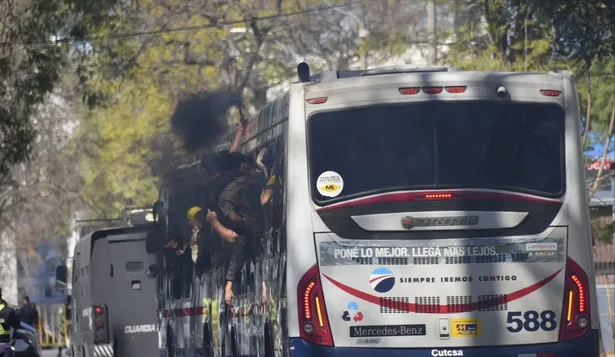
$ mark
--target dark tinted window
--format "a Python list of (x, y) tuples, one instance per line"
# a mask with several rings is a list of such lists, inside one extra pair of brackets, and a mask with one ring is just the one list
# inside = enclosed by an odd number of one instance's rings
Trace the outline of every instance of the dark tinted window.
[[(334, 200), (355, 195), (403, 189), (436, 188), (495, 188), (530, 192), (550, 196), (559, 195), (563, 190), (563, 143), (564, 111), (560, 106), (549, 104), (490, 102), (426, 102), (413, 104), (376, 106), (312, 114), (309, 120), (310, 164), (312, 188), (321, 172), (336, 171), (343, 179), (343, 190)], [(317, 202), (329, 199), (313, 189)]]
[(143, 262), (139, 261), (135, 261), (131, 262), (127, 262), (126, 265), (126, 270), (135, 272), (138, 271), (142, 271), (143, 269)]

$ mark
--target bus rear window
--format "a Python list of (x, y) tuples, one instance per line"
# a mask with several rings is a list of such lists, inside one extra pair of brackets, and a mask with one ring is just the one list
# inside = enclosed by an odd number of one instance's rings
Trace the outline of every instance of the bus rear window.
[[(561, 195), (564, 190), (564, 109), (557, 104), (500, 102), (488, 101), (452, 102), (448, 101), (382, 105), (315, 113), (309, 117), (309, 155), (312, 192), (316, 202), (338, 201), (367, 194), (397, 190), (447, 188), (487, 188), (525, 192), (552, 197)], [(322, 189), (322, 183), (333, 182), (329, 193)], [(323, 173), (333, 176), (334, 180), (318, 179)]]

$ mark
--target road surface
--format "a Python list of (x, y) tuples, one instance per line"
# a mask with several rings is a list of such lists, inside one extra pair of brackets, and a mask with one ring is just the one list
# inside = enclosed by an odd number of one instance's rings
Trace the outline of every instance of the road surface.
[[(55, 349), (51, 349), (43, 350), (41, 357), (56, 357), (58, 356), (58, 352), (57, 348)], [(69, 354), (65, 353), (68, 351), (65, 349), (64, 348), (62, 355), (65, 357), (69, 356)]]

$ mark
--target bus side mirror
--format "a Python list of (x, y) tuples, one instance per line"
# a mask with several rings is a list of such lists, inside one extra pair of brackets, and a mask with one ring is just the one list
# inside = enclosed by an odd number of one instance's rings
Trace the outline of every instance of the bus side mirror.
[(71, 308), (67, 306), (65, 309), (65, 320), (71, 320), (72, 316), (72, 308)]
[(58, 265), (56, 269), (56, 289), (66, 289), (67, 285), (68, 270), (66, 265)]
[(162, 232), (159, 225), (157, 223), (148, 229), (146, 239), (146, 252), (149, 254), (159, 254), (162, 250)]

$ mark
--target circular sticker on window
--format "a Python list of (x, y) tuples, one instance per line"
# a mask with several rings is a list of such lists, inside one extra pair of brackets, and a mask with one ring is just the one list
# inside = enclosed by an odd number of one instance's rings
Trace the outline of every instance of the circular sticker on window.
[(341, 194), (344, 185), (342, 177), (336, 172), (332, 171), (328, 171), (323, 173), (318, 177), (316, 185), (319, 193), (323, 196), (328, 197), (336, 197)]

